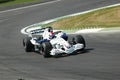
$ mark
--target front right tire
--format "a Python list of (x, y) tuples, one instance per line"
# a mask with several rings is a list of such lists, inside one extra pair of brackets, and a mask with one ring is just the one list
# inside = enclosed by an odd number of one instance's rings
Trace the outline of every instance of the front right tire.
[(73, 33), (72, 35), (68, 35), (68, 40), (71, 44), (75, 44), (79, 43), (84, 45), (84, 47), (80, 50), (85, 50), (83, 49), (87, 46), (86, 45), (85, 41), (82, 35), (76, 34), (74, 35)]

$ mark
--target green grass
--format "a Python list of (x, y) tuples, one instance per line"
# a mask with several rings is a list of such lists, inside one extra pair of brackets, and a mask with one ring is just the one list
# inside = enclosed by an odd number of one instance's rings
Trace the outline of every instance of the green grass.
[(49, 24), (46, 24), (54, 27), (52, 28), (59, 29), (70, 30), (74, 29), (73, 30), (77, 29), (90, 28), (94, 28), (92, 27), (97, 28), (103, 28), (116, 27), (120, 27), (120, 6), (116, 6), (118, 7), (113, 7), (99, 10), (95, 11), (80, 15), (76, 16), (63, 19), (57, 21)]
[(0, 3), (0, 7), (8, 6), (18, 4), (29, 3), (41, 1), (43, 0), (11, 0), (11, 1)]

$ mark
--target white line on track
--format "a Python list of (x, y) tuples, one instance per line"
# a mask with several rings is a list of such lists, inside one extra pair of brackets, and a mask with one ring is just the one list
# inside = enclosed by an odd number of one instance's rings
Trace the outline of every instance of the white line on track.
[(23, 7), (12, 9), (7, 10), (3, 11), (0, 11), (0, 13), (2, 13), (14, 11), (24, 9), (28, 8), (35, 7), (47, 4), (50, 4), (61, 1), (62, 0), (54, 0), (56, 1), (52, 1), (43, 3), (32, 5)]

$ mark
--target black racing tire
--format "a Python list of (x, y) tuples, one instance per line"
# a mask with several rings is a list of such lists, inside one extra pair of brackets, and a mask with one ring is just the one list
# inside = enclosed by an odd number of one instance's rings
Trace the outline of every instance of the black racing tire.
[(32, 52), (34, 49), (34, 45), (30, 42), (31, 38), (32, 37), (27, 37), (23, 39), (23, 45), (26, 52)]
[(85, 40), (84, 39), (82, 35), (76, 35), (73, 39), (73, 40), (76, 44), (79, 43), (83, 44), (85, 46), (80, 50), (84, 50), (86, 46)]
[(82, 43), (84, 46), (85, 48), (86, 46), (85, 40), (82, 35), (76, 35), (75, 38), (76, 43)]
[(82, 35), (75, 34), (73, 35), (74, 34), (68, 36), (68, 40), (71, 44), (75, 44), (80, 43), (84, 45), (84, 47), (80, 50), (83, 50), (86, 46), (85, 40)]
[(51, 46), (50, 42), (44, 42), (46, 43), (42, 43), (42, 53), (44, 58), (46, 58), (51, 57), (50, 52), (52, 49), (52, 44)]

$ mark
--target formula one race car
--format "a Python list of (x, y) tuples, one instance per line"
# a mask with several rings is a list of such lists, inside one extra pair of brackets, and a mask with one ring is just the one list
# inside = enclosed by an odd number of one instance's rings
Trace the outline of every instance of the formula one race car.
[(53, 31), (51, 27), (46, 27), (48, 28), (43, 28), (30, 31), (29, 35), (27, 35), (29, 36), (23, 39), (23, 45), (26, 52), (30, 52), (35, 51), (40, 53), (45, 57), (55, 56), (61, 54), (71, 54), (78, 51), (82, 51), (84, 50), (86, 46), (84, 38), (81, 35), (77, 34), (67, 34), (61, 31)]

